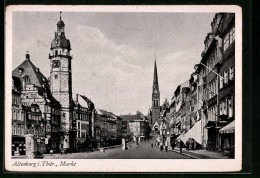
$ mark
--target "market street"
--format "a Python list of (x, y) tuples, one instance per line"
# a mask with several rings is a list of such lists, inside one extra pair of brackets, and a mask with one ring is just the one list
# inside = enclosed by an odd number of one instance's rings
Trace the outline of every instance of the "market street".
[(155, 138), (150, 139), (152, 140), (140, 142), (139, 146), (133, 143), (129, 144), (127, 144), (128, 148), (128, 150), (124, 150), (120, 147), (110, 149), (106, 149), (105, 152), (101, 152), (97, 150), (93, 152), (84, 152), (68, 154), (63, 154), (45, 155), (44, 159), (190, 159), (190, 157), (182, 155), (178, 153), (170, 151), (166, 152), (165, 151), (161, 152), (159, 148), (155, 147), (151, 148), (151, 143), (155, 143)]

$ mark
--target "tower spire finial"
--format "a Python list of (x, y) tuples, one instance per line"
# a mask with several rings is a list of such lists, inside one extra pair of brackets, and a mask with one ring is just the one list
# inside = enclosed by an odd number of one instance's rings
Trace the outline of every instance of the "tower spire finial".
[(60, 21), (61, 19), (61, 15), (62, 11), (60, 11)]

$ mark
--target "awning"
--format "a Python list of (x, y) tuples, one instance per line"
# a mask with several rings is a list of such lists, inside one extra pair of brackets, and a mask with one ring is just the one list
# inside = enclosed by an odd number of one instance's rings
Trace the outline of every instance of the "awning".
[(235, 132), (235, 120), (231, 122), (221, 129), (219, 131), (220, 134), (224, 134), (233, 133)]
[(195, 124), (181, 139), (185, 144), (186, 142), (189, 138), (190, 138), (194, 139), (197, 143), (202, 144), (202, 140), (201, 125), (201, 120), (199, 120), (199, 121), (195, 123)]
[(179, 135), (176, 139), (176, 140), (180, 140), (183, 136), (185, 132), (183, 132), (183, 133)]

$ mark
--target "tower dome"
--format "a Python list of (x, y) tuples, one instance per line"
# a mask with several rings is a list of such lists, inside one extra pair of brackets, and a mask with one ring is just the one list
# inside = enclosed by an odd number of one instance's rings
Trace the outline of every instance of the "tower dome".
[(67, 49), (69, 51), (71, 50), (70, 43), (70, 42), (67, 38), (66, 40), (65, 34), (65, 30), (64, 32), (65, 27), (65, 23), (61, 20), (61, 16), (60, 14), (60, 19), (57, 24), (57, 32), (55, 32), (55, 37), (52, 42), (51, 44), (51, 48), (50, 48), (51, 50), (56, 48), (60, 48)]

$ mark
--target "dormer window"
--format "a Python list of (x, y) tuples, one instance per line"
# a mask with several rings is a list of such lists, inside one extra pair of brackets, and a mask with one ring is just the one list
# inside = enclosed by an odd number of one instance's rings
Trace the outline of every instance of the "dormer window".
[(19, 73), (23, 73), (24, 69), (23, 68), (19, 68)]

